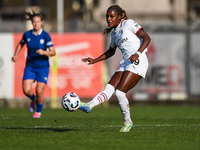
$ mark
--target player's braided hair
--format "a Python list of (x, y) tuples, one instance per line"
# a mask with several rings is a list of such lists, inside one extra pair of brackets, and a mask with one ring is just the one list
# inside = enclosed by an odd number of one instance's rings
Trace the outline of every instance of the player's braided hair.
[(40, 17), (42, 21), (43, 19), (43, 18), (41, 14), (39, 13), (38, 13), (37, 9), (39, 8), (38, 7), (34, 8), (29, 8), (24, 12), (21, 13), (21, 21), (22, 21), (26, 20), (24, 21), (29, 20), (33, 21), (33, 18), (36, 16)]
[[(107, 10), (108, 11), (110, 9), (114, 9), (112, 10), (116, 11), (117, 14), (121, 16), (121, 19), (123, 19), (127, 20), (128, 19), (126, 11), (125, 11), (118, 5), (114, 5), (110, 6)], [(107, 34), (108, 35), (111, 31), (113, 28), (113, 27), (109, 28), (104, 29), (103, 34)]]

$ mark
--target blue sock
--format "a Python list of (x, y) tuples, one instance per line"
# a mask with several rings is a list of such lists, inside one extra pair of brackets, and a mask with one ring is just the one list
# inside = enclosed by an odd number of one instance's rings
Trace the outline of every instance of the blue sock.
[(33, 101), (37, 100), (36, 99), (36, 97), (33, 93), (31, 96), (27, 96)]
[(36, 103), (37, 107), (36, 111), (37, 113), (41, 113), (43, 106), (43, 102), (42, 104)]

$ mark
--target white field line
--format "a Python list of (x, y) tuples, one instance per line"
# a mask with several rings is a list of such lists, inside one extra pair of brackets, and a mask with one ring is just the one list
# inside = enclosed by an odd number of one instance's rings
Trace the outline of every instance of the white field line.
[[(155, 119), (200, 119), (200, 116), (195, 116), (193, 117), (134, 117), (132, 118), (139, 119), (146, 119), (144, 118), (152, 119), (150, 118)], [(16, 119), (15, 118), (14, 116), (7, 117), (9, 116), (0, 116), (0, 119), (14, 119), (12, 118)], [(24, 117), (28, 117), (26, 116), (21, 116)]]
[[(177, 125), (163, 124), (159, 124), (155, 125), (135, 125), (132, 127), (136, 126), (134, 127), (200, 127), (200, 124), (194, 125)], [(122, 127), (122, 125), (120, 126), (121, 125), (117, 126), (109, 125), (111, 126), (101, 126), (104, 127), (112, 127), (110, 128), (115, 127)]]
[[(200, 124), (194, 125), (178, 125), (162, 124), (159, 124), (155, 125), (133, 125), (136, 127), (200, 127)], [(44, 128), (44, 129), (47, 128), (68, 128), (68, 126), (55, 126), (57, 127), (53, 126), (54, 127), (48, 126), (36, 126), (32, 127), (0, 127), (2, 129), (37, 129), (41, 128), (39, 129)], [(122, 127), (122, 125), (110, 125), (108, 126), (102, 126), (100, 127), (107, 128), (115, 128)], [(78, 127), (80, 126), (75, 126)], [(70, 127), (71, 129), (71, 126)]]
[[(149, 117), (148, 118), (157, 119), (200, 119), (200, 116), (196, 116), (192, 117)], [(137, 118), (146, 118), (148, 117), (136, 117)]]

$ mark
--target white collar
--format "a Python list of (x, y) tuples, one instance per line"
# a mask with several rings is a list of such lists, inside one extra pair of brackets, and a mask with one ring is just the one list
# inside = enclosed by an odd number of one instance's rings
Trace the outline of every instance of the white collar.
[[(43, 30), (41, 27), (39, 34), (38, 32), (38, 35), (42, 35), (41, 34)], [(34, 34), (34, 30), (32, 28), (32, 34)]]
[(123, 26), (122, 25), (122, 24), (125, 19), (121, 19), (121, 20), (117, 27), (113, 29), (115, 30)]

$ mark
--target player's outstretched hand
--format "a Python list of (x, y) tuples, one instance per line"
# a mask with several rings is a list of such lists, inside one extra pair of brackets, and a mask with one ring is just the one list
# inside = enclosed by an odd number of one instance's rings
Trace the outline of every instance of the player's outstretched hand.
[(88, 65), (96, 63), (93, 61), (95, 60), (89, 57), (88, 58), (84, 58), (83, 57), (82, 62), (88, 62)]
[(16, 62), (18, 58), (17, 56), (13, 56), (11, 59), (12, 62)]

